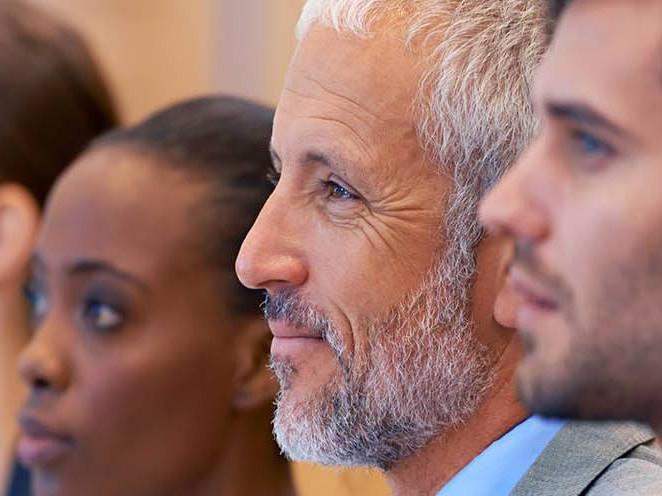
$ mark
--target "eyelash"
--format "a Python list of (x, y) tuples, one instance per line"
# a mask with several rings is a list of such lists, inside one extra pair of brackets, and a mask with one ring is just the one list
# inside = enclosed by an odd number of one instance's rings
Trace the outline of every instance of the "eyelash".
[(281, 177), (281, 173), (279, 172), (272, 166), (268, 172), (267, 173), (266, 177), (268, 182), (272, 184), (275, 187), (278, 183)]
[[(89, 298), (84, 301), (82, 310), (81, 311), (81, 317), (84, 322), (98, 332), (111, 332), (117, 329), (124, 323), (125, 318), (123, 312), (115, 306), (101, 301), (95, 298)], [(98, 323), (100, 318), (103, 314), (104, 310), (114, 315), (110, 317), (115, 318), (116, 322), (109, 324)]]
[(326, 195), (327, 199), (335, 201), (352, 201), (360, 199), (358, 196), (345, 187), (332, 180), (327, 180), (322, 182), (322, 186), (326, 189)]
[[(342, 200), (351, 201), (360, 199), (357, 195), (344, 186), (335, 181), (329, 180), (322, 180), (321, 184), (326, 193), (326, 198), (330, 200), (336, 200), (340, 201)], [(278, 183), (282, 174), (273, 168), (267, 172), (267, 180), (275, 187)], [(336, 196), (339, 190), (341, 190), (341, 196)]]
[[(571, 130), (571, 138), (577, 146), (581, 148), (580, 153), (584, 155), (593, 156), (599, 155), (608, 156), (613, 155), (614, 151), (613, 147), (600, 138), (598, 138), (589, 132), (579, 129)], [(597, 150), (590, 151), (588, 150), (584, 149), (588, 142), (599, 149)]]
[[(83, 303), (83, 307), (81, 310), (81, 318), (83, 322), (98, 331), (103, 332), (110, 332), (121, 326), (125, 320), (124, 313), (116, 306), (103, 302), (96, 298), (87, 298)], [(28, 304), (33, 325), (37, 327), (48, 311), (47, 306), (48, 305), (45, 291), (34, 282), (30, 281), (24, 285), (23, 290), (24, 299)], [(103, 311), (109, 311), (114, 315), (116, 322), (109, 324), (99, 323), (98, 319), (104, 315)]]

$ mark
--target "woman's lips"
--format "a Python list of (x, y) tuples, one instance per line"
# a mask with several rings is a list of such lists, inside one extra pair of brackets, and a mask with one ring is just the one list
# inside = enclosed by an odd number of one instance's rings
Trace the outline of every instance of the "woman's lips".
[(35, 467), (51, 465), (63, 458), (70, 450), (73, 444), (72, 438), (53, 429), (32, 417), (23, 414), (19, 419), (19, 424), (21, 428), (21, 435), (19, 439), (17, 450), (20, 461), (24, 464), (30, 467)]

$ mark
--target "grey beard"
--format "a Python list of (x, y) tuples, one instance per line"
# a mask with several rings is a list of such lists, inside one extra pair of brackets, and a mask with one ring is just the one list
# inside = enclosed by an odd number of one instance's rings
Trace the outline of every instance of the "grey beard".
[[(347, 356), (336, 331), (320, 313), (297, 300), (295, 294), (284, 295), (281, 303), (286, 302), (296, 325), (317, 325), (337, 356), (341, 371), (327, 384), (297, 403), (287, 393), (298, 372), (293, 364), (285, 360), (272, 359), (272, 367), (281, 384), (274, 423), (274, 430), (277, 442), (288, 458), (331, 465), (376, 467), (385, 470), (423, 448), (430, 440), (448, 428), (461, 424), (474, 412), (491, 382), (490, 361), (486, 349), (475, 339), (471, 322), (466, 314), (468, 307), (468, 288), (443, 283), (451, 271), (441, 263), (431, 272), (417, 291), (409, 295), (383, 318), (367, 323), (363, 326), (369, 337), (369, 347), (353, 356)], [(277, 303), (264, 306), (267, 316), (279, 307)]]

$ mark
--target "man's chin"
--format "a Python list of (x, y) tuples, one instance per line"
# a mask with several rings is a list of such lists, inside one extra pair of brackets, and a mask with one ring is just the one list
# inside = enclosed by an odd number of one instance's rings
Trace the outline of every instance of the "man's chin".
[(295, 381), (286, 388), (282, 388), (277, 399), (275, 415), (273, 425), (275, 438), (283, 453), (291, 460), (324, 463), (319, 454), (319, 438), (321, 437), (323, 420), (320, 416), (318, 401), (315, 397), (309, 396), (299, 389)]
[(531, 357), (526, 357), (520, 366), (517, 375), (517, 387), (519, 399), (530, 412), (547, 417), (560, 418), (578, 418), (581, 410), (574, 400), (572, 384), (559, 376), (559, 370), (545, 366)]

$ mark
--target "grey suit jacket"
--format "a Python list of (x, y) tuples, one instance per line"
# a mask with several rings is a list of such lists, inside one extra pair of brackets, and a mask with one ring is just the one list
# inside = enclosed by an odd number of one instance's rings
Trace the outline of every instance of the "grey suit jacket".
[(662, 451), (653, 446), (655, 435), (651, 430), (638, 424), (610, 422), (569, 422), (554, 438), (514, 489), (510, 496), (649, 496), (662, 495)]

